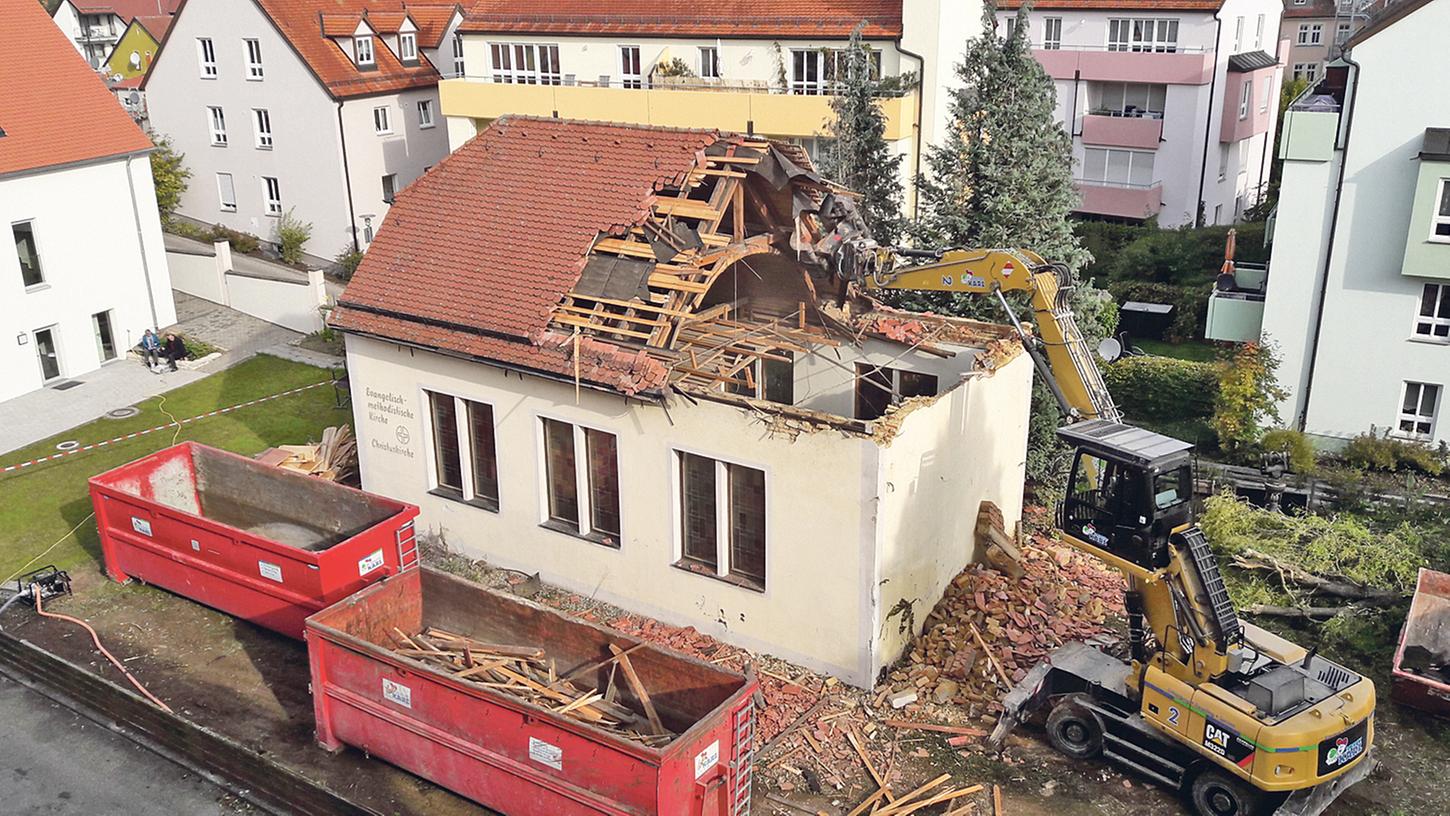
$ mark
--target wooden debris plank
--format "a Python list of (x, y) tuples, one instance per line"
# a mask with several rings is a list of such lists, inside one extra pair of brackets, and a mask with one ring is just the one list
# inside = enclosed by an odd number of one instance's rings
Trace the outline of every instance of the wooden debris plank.
[(643, 708), (651, 726), (656, 734), (663, 733), (665, 730), (651, 699), (647, 691), (637, 675), (628, 656), (616, 645), (610, 642), (609, 647), (618, 659), (618, 664)]
[(761, 159), (758, 157), (734, 156), (708, 156), (706, 160), (713, 163), (726, 164), (753, 165), (760, 163)]
[(846, 730), (847, 739), (863, 763), (872, 779), (880, 789), (884, 790), (888, 802), (894, 802), (895, 798), (886, 782), (874, 766), (852, 727)]
[(660, 199), (654, 206), (655, 212), (681, 217), (693, 218), (708, 221), (718, 219), (721, 214), (706, 202), (690, 199)]
[(553, 320), (559, 323), (593, 329), (605, 334), (618, 334), (647, 340), (651, 337), (650, 333), (599, 324), (584, 318), (568, 314), (561, 314), (557, 312), (553, 316)]
[[(642, 316), (606, 311), (599, 308), (590, 308), (575, 306), (562, 305), (555, 308), (567, 314), (576, 314), (593, 316), (601, 321), (618, 320), (649, 326), (658, 326), (669, 325), (669, 321), (660, 319), (655, 316)], [(594, 324), (606, 328), (602, 324)]]
[(882, 787), (846, 814), (846, 816), (860, 816), (873, 806), (883, 799), (888, 792), (887, 788)]
[(1003, 816), (1003, 808), (1001, 790), (999, 786), (994, 784), (992, 788), (993, 810), (995, 816)]
[(641, 242), (614, 238), (605, 238), (597, 241), (594, 247), (595, 251), (613, 253), (653, 259), (655, 255), (654, 249), (649, 244)]

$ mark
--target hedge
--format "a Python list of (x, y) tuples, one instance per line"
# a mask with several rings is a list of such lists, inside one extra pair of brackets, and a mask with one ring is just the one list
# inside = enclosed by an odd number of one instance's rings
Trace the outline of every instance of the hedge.
[(1217, 373), (1213, 363), (1152, 356), (1130, 356), (1109, 364), (1103, 368), (1104, 379), (1115, 401), (1126, 416), (1136, 419), (1167, 421), (1202, 420), (1212, 416), (1218, 389)]

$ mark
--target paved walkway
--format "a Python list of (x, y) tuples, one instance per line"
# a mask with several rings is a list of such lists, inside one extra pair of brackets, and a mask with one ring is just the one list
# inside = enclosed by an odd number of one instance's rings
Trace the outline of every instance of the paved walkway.
[(291, 345), (303, 335), (216, 304), (176, 291), (177, 327), (184, 333), (226, 350), (218, 357), (195, 369), (153, 374), (136, 357), (128, 356), (74, 379), (82, 384), (65, 390), (45, 388), (0, 403), (0, 455), (98, 418), (110, 410), (127, 406), (200, 379), (264, 351), (291, 360), (321, 367), (340, 365), (341, 359)]

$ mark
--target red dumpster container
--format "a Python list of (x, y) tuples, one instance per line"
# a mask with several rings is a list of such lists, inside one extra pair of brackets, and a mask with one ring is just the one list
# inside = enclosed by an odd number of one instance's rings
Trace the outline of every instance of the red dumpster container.
[[(759, 686), (753, 679), (653, 645), (642, 647), (628, 656), (667, 728), (680, 736), (654, 748), (450, 675), (392, 651), (394, 627), (411, 634), (432, 625), (488, 642), (543, 647), (563, 674), (610, 657), (609, 643), (628, 649), (641, 641), (424, 567), (373, 586), (307, 619), (307, 637), (319, 742), (332, 751), (349, 744), (510, 816), (561, 816), (592, 815), (735, 816), (748, 812), (754, 719), (752, 696)], [(605, 684), (607, 668), (578, 678), (579, 685)], [(617, 701), (639, 711), (638, 702), (626, 689)]]
[(307, 616), (377, 580), (416, 567), (418, 559), (413, 529), (418, 507), (259, 463), (251, 459), (188, 441), (91, 478), (89, 483), (108, 575), (123, 583), (133, 577), (298, 639)]
[(1418, 574), (1417, 589), (1412, 601), (1393, 662), (1391, 696), (1396, 702), (1444, 716), (1450, 716), (1450, 666), (1450, 575), (1421, 567)]

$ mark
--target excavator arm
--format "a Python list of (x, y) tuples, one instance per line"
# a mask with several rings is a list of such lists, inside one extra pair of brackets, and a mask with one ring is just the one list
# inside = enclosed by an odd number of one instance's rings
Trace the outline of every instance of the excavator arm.
[[(874, 258), (862, 268), (853, 281), (867, 290), (897, 290), (995, 295), (1017, 329), (1043, 378), (1050, 384), (1066, 415), (1074, 419), (1107, 419), (1115, 421), (1121, 419), (1065, 298), (1073, 285), (1070, 272), (1060, 264), (1049, 262), (1034, 252), (1020, 249), (952, 249), (934, 251), (876, 248)], [(1027, 291), (1036, 324), (1035, 336), (1020, 322), (1002, 293), (1010, 291)]]

